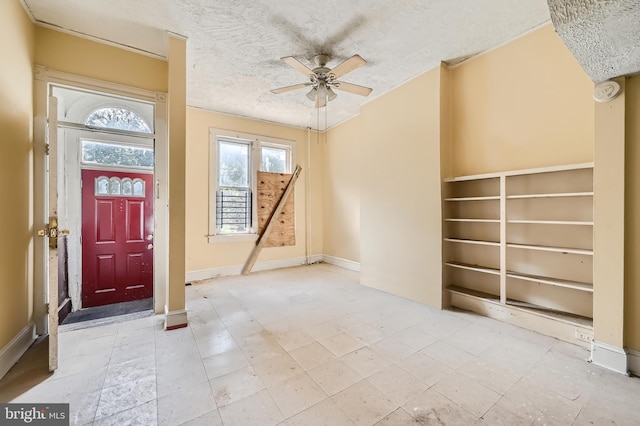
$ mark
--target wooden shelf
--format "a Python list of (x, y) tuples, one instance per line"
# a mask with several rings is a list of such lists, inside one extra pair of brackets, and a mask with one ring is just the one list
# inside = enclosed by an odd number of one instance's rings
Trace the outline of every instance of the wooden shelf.
[[(558, 311), (541, 306), (515, 300), (508, 299), (506, 305), (501, 304), (498, 296), (457, 286), (453, 285), (446, 288), (449, 292), (495, 305), (497, 307), (507, 307), (507, 309), (513, 309), (537, 315), (565, 323), (574, 326), (583, 327), (588, 330), (593, 328), (593, 320), (590, 318)], [(501, 320), (504, 315), (499, 315)], [(564, 340), (570, 341), (568, 338)]]
[(500, 270), (498, 269), (481, 266), (456, 262), (446, 262), (445, 265), (456, 268), (468, 270), (485, 273), (495, 275), (500, 275)]
[(510, 199), (523, 199), (546, 198), (550, 198), (573, 197), (586, 197), (595, 195), (593, 192), (573, 192), (571, 193), (551, 193), (531, 194), (527, 194), (509, 195), (505, 198)]
[(565, 225), (588, 226), (593, 226), (594, 222), (592, 221), (567, 221), (545, 220), (539, 220), (517, 219), (509, 219), (506, 223), (515, 224), (531, 224), (554, 225)]
[(443, 193), (443, 201), (448, 212), (443, 222), (496, 224), (492, 225), (443, 226), (443, 240), (453, 245), (446, 245), (446, 268), (471, 271), (475, 273), (455, 273), (450, 269), (445, 269), (443, 277), (450, 281), (446, 287), (451, 305), (460, 308), (470, 310), (559, 338), (575, 344), (588, 345), (589, 341), (576, 339), (576, 330), (588, 336), (593, 334), (593, 255), (593, 163), (578, 164), (447, 178)]
[(476, 240), (464, 239), (450, 238), (446, 238), (443, 240), (450, 242), (460, 243), (473, 244), (491, 246), (495, 246), (499, 247), (501, 243), (497, 242), (489, 241)]
[(593, 285), (589, 283), (584, 283), (580, 282), (539, 276), (520, 273), (511, 271), (507, 271), (507, 277), (517, 279), (539, 283), (549, 285), (573, 289), (588, 292), (593, 292)]
[(481, 219), (461, 218), (446, 218), (445, 221), (452, 222), (464, 222), (483, 223), (500, 223), (500, 219)]
[(462, 197), (446, 198), (445, 201), (482, 201), (495, 200), (499, 200), (501, 196), (497, 195), (499, 196), (489, 196), (467, 197)]
[(529, 250), (535, 250), (552, 252), (556, 252), (566, 254), (593, 255), (593, 250), (586, 249), (570, 248), (556, 247), (533, 245), (507, 243), (506, 246), (510, 248), (513, 248)]

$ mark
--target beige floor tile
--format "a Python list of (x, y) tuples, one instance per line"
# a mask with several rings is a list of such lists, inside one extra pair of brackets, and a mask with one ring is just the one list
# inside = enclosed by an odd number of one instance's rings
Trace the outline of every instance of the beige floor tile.
[(251, 367), (246, 367), (230, 373), (210, 380), (211, 388), (218, 407), (222, 407), (244, 398), (257, 392), (265, 388), (263, 383)]
[(253, 369), (264, 385), (269, 386), (278, 383), (303, 372), (302, 368), (299, 365), (289, 354), (283, 354), (283, 355), (252, 364)]
[(316, 340), (302, 330), (293, 330), (275, 335), (276, 340), (286, 351), (290, 351), (312, 343)]
[(319, 366), (308, 370), (308, 373), (313, 379), (323, 390), (328, 395), (333, 395), (349, 387), (362, 380), (362, 376), (351, 368), (343, 361), (339, 359), (331, 359)]
[(222, 420), (218, 410), (217, 409), (196, 418), (181, 424), (180, 426), (223, 426)]
[(302, 373), (268, 387), (267, 389), (283, 415), (286, 419), (306, 409), (327, 398), (327, 394), (312, 380), (307, 373)]
[[(95, 420), (97, 410), (102, 391), (86, 392), (79, 391), (66, 397), (62, 402), (69, 403), (70, 407), (70, 423), (73, 424), (84, 425), (90, 423)], [(43, 402), (49, 402), (51, 398), (43, 399)]]
[(397, 341), (412, 348), (412, 352), (419, 351), (436, 342), (438, 339), (428, 334), (415, 325), (391, 335)]
[(484, 426), (528, 426), (533, 424), (533, 419), (522, 417), (496, 404), (482, 417), (480, 424)]
[(114, 347), (111, 354), (110, 363), (115, 364), (139, 358), (145, 357), (152, 354), (155, 355), (156, 348), (154, 340), (149, 340), (142, 343), (133, 343), (121, 346)]
[(331, 397), (332, 401), (357, 425), (372, 425), (381, 420), (395, 410), (397, 406), (373, 385), (366, 380), (358, 383)]
[(340, 357), (363, 347), (364, 345), (359, 341), (353, 337), (344, 333), (343, 333), (320, 340), (321, 344), (335, 355), (335, 356)]
[(156, 374), (155, 355), (151, 354), (140, 358), (135, 358), (131, 360), (117, 363), (110, 363), (103, 387), (109, 387), (117, 385), (121, 383), (128, 382)]
[(416, 395), (413, 399), (402, 405), (402, 408), (413, 416), (418, 424), (435, 425), (460, 426), (467, 426), (476, 424), (479, 419), (461, 407), (432, 388), (430, 388), (420, 394)]
[(539, 424), (558, 425), (574, 424), (573, 423), (583, 406), (583, 404), (570, 400), (536, 383), (526, 379), (522, 379), (511, 388), (498, 403), (498, 405), (526, 419), (529, 419)]
[(316, 339), (316, 340), (320, 340), (334, 336), (343, 332), (343, 330), (332, 320), (320, 323), (311, 325), (304, 328), (305, 332)]
[(236, 349), (239, 349), (233, 336), (226, 330), (211, 336), (209, 336), (203, 339), (196, 340), (197, 345), (202, 359), (206, 358)]
[(446, 343), (471, 354), (480, 354), (489, 348), (499, 343), (502, 337), (501, 335), (494, 330), (488, 327), (478, 324), (472, 323), (456, 331), (442, 339)]
[(381, 340), (385, 337), (385, 332), (378, 327), (372, 324), (366, 324), (358, 326), (349, 329), (344, 332), (359, 341), (366, 346), (370, 345)]
[(158, 397), (164, 396), (175, 392), (182, 389), (187, 389), (208, 379), (201, 359), (197, 358), (190, 358), (173, 363), (165, 364), (156, 366), (157, 388)]
[(127, 329), (119, 329), (114, 342), (113, 346), (116, 347), (127, 345), (136, 344), (140, 344), (149, 341), (154, 341), (155, 339), (154, 327), (150, 325), (146, 327), (141, 328)]
[(489, 361), (478, 359), (474, 359), (461, 366), (457, 371), (492, 390), (502, 395), (510, 389), (521, 377), (507, 369), (501, 367)]
[(263, 390), (254, 394), (235, 402), (220, 408), (220, 414), (225, 426), (272, 426), (278, 424), (284, 417), (271, 397), (267, 390)]
[[(588, 350), (494, 320), (463, 311), (442, 311), (359, 285), (358, 274), (325, 264), (214, 279), (186, 288), (190, 327), (171, 331), (163, 330), (164, 316), (128, 317), (124, 323), (114, 318), (107, 324), (60, 327), (60, 368), (50, 376), (46, 368), (46, 351), (29, 350), (43, 359), (30, 369), (20, 361), (0, 383), (0, 397), (15, 402), (70, 402), (71, 424), (99, 424), (156, 423), (163, 425), (223, 425), (273, 425), (286, 419), (278, 405), (290, 416), (282, 425), (441, 425), (518, 425), (536, 424), (561, 425), (640, 424), (637, 404), (640, 382), (586, 362)], [(339, 353), (358, 347), (338, 358), (323, 343)], [(504, 394), (494, 405), (487, 409), (498, 394)], [(432, 388), (413, 387), (419, 381)], [(411, 399), (396, 407), (408, 395)], [(216, 398), (224, 405), (219, 411)]]
[(242, 368), (249, 366), (249, 363), (240, 349), (235, 349), (203, 359), (204, 367), (208, 378), (211, 379), (227, 374)]
[(95, 421), (92, 426), (121, 426), (125, 425), (136, 426), (152, 426), (158, 424), (157, 417), (157, 400), (155, 399), (148, 402), (118, 413), (108, 417), (104, 417)]
[(426, 422), (421, 423), (417, 421), (402, 408), (398, 408), (390, 414), (375, 424), (375, 426), (410, 426), (427, 425), (431, 424)]
[(371, 348), (366, 347), (353, 352), (341, 358), (349, 366), (363, 377), (368, 377), (382, 370), (392, 364), (392, 361), (372, 350)]
[(174, 426), (178, 425), (197, 418), (209, 413), (217, 408), (209, 382), (205, 381), (194, 385), (192, 387), (180, 390), (171, 394), (158, 398), (158, 425)]
[(344, 412), (343, 413), (331, 399), (326, 399), (292, 417), (279, 425), (284, 426), (353, 426), (354, 424)]
[(411, 355), (416, 352), (415, 348), (408, 344), (403, 343), (392, 337), (387, 337), (368, 347), (378, 355), (391, 361), (392, 362), (396, 362)]
[(415, 396), (416, 394), (426, 390), (428, 386), (394, 364), (384, 370), (369, 377), (367, 380), (375, 386), (389, 398), (394, 403), (399, 406)]
[(501, 395), (457, 372), (447, 376), (446, 380), (439, 381), (433, 388), (440, 393), (477, 417), (482, 417), (501, 397)]
[(305, 370), (309, 370), (322, 364), (331, 359), (337, 358), (332, 353), (319, 343), (314, 341), (314, 342), (305, 346), (296, 349), (289, 352), (292, 358)]
[(399, 361), (396, 364), (405, 371), (418, 379), (427, 385), (431, 386), (440, 381), (445, 379), (448, 375), (452, 374), (454, 370), (442, 363), (435, 360), (425, 353), (421, 351), (410, 355), (410, 356)]
[(440, 315), (436, 315), (432, 316), (425, 321), (415, 325), (417, 327), (428, 334), (440, 339), (448, 336), (458, 330), (467, 326), (471, 323), (466, 320), (445, 311)]
[(419, 352), (430, 356), (432, 358), (448, 366), (449, 368), (456, 369), (468, 362), (474, 360), (474, 356), (462, 350), (448, 344), (442, 341), (438, 341)]
[(138, 379), (104, 388), (100, 397), (100, 400), (96, 414), (96, 418), (107, 417), (150, 401), (156, 399), (156, 379), (155, 375), (150, 375)]

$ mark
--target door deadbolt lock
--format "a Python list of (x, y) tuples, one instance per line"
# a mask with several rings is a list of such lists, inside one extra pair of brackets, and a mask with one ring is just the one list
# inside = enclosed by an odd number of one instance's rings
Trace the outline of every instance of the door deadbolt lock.
[(57, 237), (63, 235), (69, 235), (69, 229), (58, 229), (58, 221), (56, 217), (51, 217), (48, 224), (45, 224), (45, 228), (37, 230), (37, 235), (41, 237), (49, 237), (49, 244), (50, 248), (57, 248)]
[(153, 250), (153, 244), (148, 244), (147, 247), (147, 249), (151, 250), (152, 248)]

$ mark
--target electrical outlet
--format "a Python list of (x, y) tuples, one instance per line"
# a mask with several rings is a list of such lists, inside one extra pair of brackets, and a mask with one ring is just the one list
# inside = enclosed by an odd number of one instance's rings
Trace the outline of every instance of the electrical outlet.
[(579, 330), (575, 330), (575, 338), (578, 340), (590, 343), (593, 339), (593, 336), (589, 334), (586, 332)]

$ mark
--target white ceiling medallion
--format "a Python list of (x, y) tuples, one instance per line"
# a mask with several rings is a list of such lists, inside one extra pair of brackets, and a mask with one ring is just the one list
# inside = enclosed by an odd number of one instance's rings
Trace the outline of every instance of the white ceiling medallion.
[(609, 80), (600, 83), (596, 85), (593, 96), (594, 100), (598, 102), (607, 102), (612, 100), (616, 98), (621, 92), (621, 87), (617, 82)]

